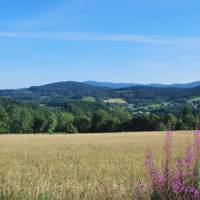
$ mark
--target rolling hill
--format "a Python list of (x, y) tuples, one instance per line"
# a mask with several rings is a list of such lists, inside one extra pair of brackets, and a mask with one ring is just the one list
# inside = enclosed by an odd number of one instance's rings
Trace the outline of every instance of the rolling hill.
[(68, 100), (79, 100), (85, 97), (91, 96), (97, 99), (100, 98), (107, 96), (107, 95), (111, 89), (109, 88), (98, 87), (94, 86), (84, 83), (70, 81), (68, 82), (60, 82), (48, 84), (40, 86), (34, 86), (29, 88), (13, 90), (0, 90), (0, 95), (1, 97), (6, 96), (4, 97), (9, 97), (16, 100), (31, 101), (36, 101), (42, 104), (62, 104)]
[(105, 82), (89, 81), (87, 81), (83, 82), (93, 86), (101, 87), (105, 87), (114, 89), (118, 89), (128, 87), (137, 86), (141, 86), (141, 84), (129, 83), (121, 83)]
[(200, 95), (200, 87), (190, 88), (180, 88), (170, 87), (164, 88), (160, 87), (140, 86), (134, 86), (136, 87), (131, 87), (118, 89), (113, 91), (113, 94), (112, 92), (114, 98), (119, 98), (126, 99), (129, 103), (133, 103), (135, 104), (140, 103), (144, 104), (155, 103), (174, 102), (178, 102), (185, 101), (191, 98), (192, 97), (199, 97)]
[(183, 84), (179, 83), (166, 85), (166, 84), (153, 83), (151, 84), (145, 84), (129, 83), (121, 83), (105, 82), (89, 81), (84, 82), (86, 83), (94, 86), (101, 87), (106, 87), (114, 89), (118, 89), (126, 87), (143, 86), (155, 87), (162, 88), (174, 87), (177, 88), (189, 88), (200, 87), (200, 81), (199, 81), (188, 83)]
[[(48, 84), (40, 86), (34, 86), (29, 88), (14, 90), (0, 90), (0, 96), (12, 97), (12, 99), (26, 101), (36, 101), (42, 104), (53, 106), (61, 106), (67, 101), (88, 99), (92, 99), (99, 102), (110, 102), (104, 100), (115, 99), (124, 99), (127, 103), (134, 104), (141, 104), (145, 105), (154, 103), (175, 102), (179, 102), (188, 100), (192, 98), (196, 98), (200, 97), (200, 87), (191, 87), (199, 84), (197, 82), (186, 85), (188, 86), (179, 84), (179, 87), (175, 87), (153, 86), (135, 86), (119, 88), (116, 89), (117, 86), (111, 86), (116, 88), (111, 88), (108, 83), (101, 86), (93, 85), (88, 83), (68, 81), (69, 82), (60, 82)], [(187, 87), (189, 88), (182, 88)]]

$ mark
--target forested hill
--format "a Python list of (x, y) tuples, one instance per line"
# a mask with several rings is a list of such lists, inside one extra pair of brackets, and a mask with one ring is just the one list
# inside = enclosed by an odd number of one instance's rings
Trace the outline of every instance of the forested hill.
[(180, 88), (189, 88), (200, 87), (200, 81), (192, 82), (188, 83), (184, 83), (168, 84), (169, 85), (165, 84), (154, 83), (150, 84), (145, 84), (129, 83), (121, 83), (105, 82), (89, 81), (84, 82), (86, 83), (94, 86), (103, 87), (108, 87), (114, 89), (118, 89), (126, 87), (141, 86), (157, 87), (160, 88), (170, 88), (168, 87), (173, 88), (171, 87)]
[(15, 100), (32, 101), (36, 101), (42, 104), (58, 107), (62, 106), (66, 101), (77, 100), (83, 100), (85, 99), (99, 102), (114, 98), (117, 99), (122, 99), (126, 102), (130, 104), (138, 104), (136, 103), (145, 104), (173, 102), (182, 101), (200, 97), (200, 87), (188, 88), (183, 88), (169, 87), (165, 88), (161, 87), (139, 86), (129, 87), (118, 89), (114, 89), (106, 87), (100, 87), (91, 85), (86, 83), (76, 82), (61, 82), (55, 83), (39, 86), (35, 86), (28, 88), (16, 90), (0, 90), (0, 96), (10, 97)]
[(191, 98), (200, 96), (200, 87), (190, 88), (178, 88), (172, 87), (165, 88), (141, 86), (136, 86), (138, 87), (130, 87), (126, 88), (118, 89), (114, 91), (114, 96), (126, 99), (130, 102), (135, 103), (143, 101), (148, 103), (148, 102), (152, 101), (152, 102), (156, 101), (160, 102), (158, 101), (178, 101), (186, 99), (191, 99)]
[(173, 130), (187, 130), (192, 129), (197, 126), (200, 118), (200, 87), (190, 88), (164, 88), (141, 86), (128, 87), (119, 89), (114, 89), (103, 87), (92, 86), (86, 83), (72, 82), (59, 82), (55, 83), (16, 90), (0, 90), (0, 133), (40, 133), (65, 132), (69, 133), (78, 132), (82, 133), (87, 132), (107, 132), (130, 131), (143, 131), (166, 130), (170, 123)]
[(79, 100), (85, 97), (90, 97), (90, 96), (98, 99), (108, 95), (111, 89), (110, 88), (98, 87), (94, 86), (84, 83), (70, 81), (68, 82), (60, 82), (38, 86), (33, 86), (29, 88), (14, 90), (0, 90), (0, 96), (9, 97), (16, 100), (31, 101), (36, 101), (42, 103), (51, 103), (56, 101), (64, 103), (66, 101), (70, 99)]
[(98, 87), (90, 85), (85, 83), (77, 82), (69, 81), (71, 82), (59, 82), (45, 85), (41, 86), (30, 87), (28, 90), (28, 91), (33, 93), (36, 94), (44, 96), (45, 95), (61, 95), (73, 97), (74, 96), (94, 96), (105, 95), (103, 94), (110, 90), (109, 88)]

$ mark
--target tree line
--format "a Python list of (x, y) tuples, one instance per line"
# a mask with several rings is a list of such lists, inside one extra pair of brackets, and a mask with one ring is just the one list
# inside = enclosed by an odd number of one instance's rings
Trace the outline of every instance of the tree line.
[(85, 133), (89, 132), (93, 133), (131, 131), (163, 131), (169, 128), (176, 130), (185, 130), (194, 129), (197, 123), (198, 115), (190, 107), (183, 107), (179, 112), (175, 113), (146, 113), (134, 114), (124, 108), (118, 106), (109, 108), (105, 105), (91, 102), (74, 102), (66, 103), (63, 109), (50, 108), (42, 106), (36, 103), (27, 103), (14, 101), (8, 98), (0, 98), (0, 133)]

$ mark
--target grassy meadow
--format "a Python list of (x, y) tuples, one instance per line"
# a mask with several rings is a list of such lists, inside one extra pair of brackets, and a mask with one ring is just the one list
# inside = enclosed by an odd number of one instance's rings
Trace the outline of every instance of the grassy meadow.
[[(0, 135), (0, 199), (38, 200), (61, 199), (115, 199), (133, 199), (133, 191), (139, 180), (144, 181), (146, 180), (144, 161), (147, 150), (151, 148), (156, 158), (158, 164), (161, 164), (164, 140), (165, 142), (165, 134), (162, 132), (155, 132), (151, 133), (126, 133), (113, 134), (55, 135)], [(177, 132), (174, 136), (174, 149), (173, 147), (174, 157), (184, 153), (186, 145), (192, 141), (192, 132)]]

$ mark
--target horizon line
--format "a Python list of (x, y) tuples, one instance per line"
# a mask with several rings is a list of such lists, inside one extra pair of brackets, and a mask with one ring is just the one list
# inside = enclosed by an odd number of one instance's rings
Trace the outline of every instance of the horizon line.
[(64, 82), (65, 83), (69, 82), (84, 83), (90, 82), (103, 83), (120, 84), (135, 84), (135, 86), (147, 86), (156, 85), (171, 86), (179, 84), (181, 85), (184, 84), (191, 84), (196, 82), (200, 82), (200, 81), (196, 80), (198, 81), (184, 82), (167, 83), (158, 83), (160, 82), (156, 83), (157, 82), (145, 83), (124, 82), (120, 82), (104, 81), (87, 80), (83, 81), (70, 80), (66, 81), (57, 81), (45, 83), (38, 84), (27, 86), (15, 88), (7, 88), (3, 89), (3, 88), (1, 89), (0, 87), (0, 90), (15, 90), (26, 89), (32, 87), (36, 87), (52, 84), (56, 83), (60, 83)]

